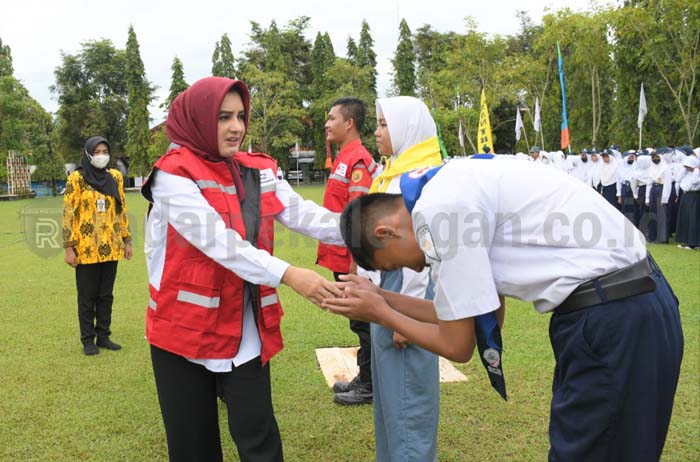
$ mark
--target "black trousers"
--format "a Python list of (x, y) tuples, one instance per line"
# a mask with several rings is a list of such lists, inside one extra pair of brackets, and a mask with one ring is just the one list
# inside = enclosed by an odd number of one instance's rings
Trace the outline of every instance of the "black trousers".
[(158, 396), (166, 432), (170, 462), (219, 462), (223, 460), (218, 417), (217, 384), (224, 397), (227, 408), (229, 432), (237, 448), (241, 462), (281, 462), (283, 458), (281, 437), (272, 407), (269, 363), (263, 368), (259, 356), (227, 373), (215, 373), (178, 355), (176, 355), (151, 345), (151, 356)]
[(78, 315), (81, 340), (83, 344), (94, 342), (95, 338), (104, 338), (110, 336), (111, 319), (113, 300), (113, 289), (117, 271), (118, 261), (111, 261), (99, 263), (79, 265), (75, 268), (78, 306)]
[[(371, 375), (371, 340), (369, 323), (360, 321), (350, 320), (350, 329), (359, 337), (359, 347), (357, 355), (357, 364), (359, 368), (359, 377), (361, 382), (371, 387), (372, 382)], [(345, 274), (343, 273), (334, 272), (334, 280), (339, 281), (339, 276)]]

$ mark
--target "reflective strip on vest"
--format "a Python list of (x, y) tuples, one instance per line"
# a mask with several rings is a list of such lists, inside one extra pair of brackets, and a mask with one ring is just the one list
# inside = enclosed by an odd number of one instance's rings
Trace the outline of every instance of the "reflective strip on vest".
[(273, 294), (261, 298), (261, 307), (264, 308), (264, 307), (272, 305), (278, 302), (278, 298), (277, 294)]
[(351, 181), (349, 179), (342, 176), (334, 173), (329, 176), (329, 179), (334, 179), (342, 182), (347, 184), (348, 183)]
[(200, 306), (206, 308), (218, 308), (220, 303), (220, 297), (209, 297), (198, 294), (191, 292), (181, 290), (178, 291), (177, 300)]
[(268, 182), (270, 183), (262, 184), (261, 187), (261, 193), (265, 193), (273, 191), (277, 190), (276, 189), (276, 182)]
[(369, 171), (372, 176), (374, 172), (374, 171), (377, 167), (377, 165), (376, 161), (372, 161), (369, 167), (368, 166), (368, 171)]
[(213, 188), (218, 189), (223, 192), (232, 195), (236, 195), (236, 190), (235, 185), (229, 186), (224, 186), (214, 181), (210, 180), (197, 180), (196, 183), (200, 189)]
[(155, 311), (156, 311), (157, 305), (157, 304), (153, 299), (149, 299), (149, 303), (148, 304), (149, 308)]
[(351, 186), (353, 187), (349, 187), (348, 190), (350, 193), (355, 192), (362, 192), (366, 194), (369, 193), (369, 188), (358, 186)]

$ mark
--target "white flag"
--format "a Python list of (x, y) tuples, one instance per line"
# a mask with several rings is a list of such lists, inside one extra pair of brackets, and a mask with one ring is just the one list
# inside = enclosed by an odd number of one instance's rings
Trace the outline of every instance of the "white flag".
[(519, 141), (521, 136), (522, 131), (524, 127), (521, 115), (519, 108), (517, 108), (517, 114), (516, 118), (515, 131), (516, 141)]
[(540, 112), (541, 110), (538, 97), (537, 99), (536, 97), (535, 111), (534, 120), (534, 131), (539, 132), (541, 128), (541, 119)]
[(464, 149), (465, 145), (464, 144), (464, 134), (461, 119), (459, 121), (459, 129), (458, 133), (459, 141), (460, 146)]
[(297, 159), (299, 156), (299, 147), (298, 142), (295, 142), (295, 155)]
[(642, 129), (643, 121), (647, 112), (647, 105), (645, 97), (643, 82), (641, 85), (639, 105), (638, 123), (638, 127), (640, 130)]
[(252, 146), (251, 142), (249, 142), (248, 151), (248, 153), (252, 153)]

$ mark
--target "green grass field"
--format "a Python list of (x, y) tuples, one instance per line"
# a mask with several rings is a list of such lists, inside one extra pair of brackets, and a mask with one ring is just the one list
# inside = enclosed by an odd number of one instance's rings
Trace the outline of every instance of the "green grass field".
[[(0, 203), (0, 394), (0, 461), (99, 461), (166, 461), (167, 455), (164, 430), (157, 402), (147, 343), (144, 338), (144, 317), (148, 298), (147, 279), (143, 250), (143, 225), (146, 203), (138, 194), (129, 193), (127, 199), (135, 243), (135, 258), (120, 263), (116, 285), (112, 327), (114, 340), (125, 346), (120, 352), (104, 351), (93, 357), (83, 356), (78, 331), (74, 270), (63, 263), (61, 251), (36, 248), (22, 232), (22, 219), (27, 223), (48, 212), (61, 213), (61, 198)], [(439, 438), (440, 462), (489, 461), (542, 461), (547, 459), (548, 441), (547, 431), (553, 362), (547, 333), (549, 316), (537, 314), (530, 304), (509, 300), (504, 338), (507, 351), (505, 362), (510, 398), (506, 403), (490, 388), (485, 373), (477, 362), (457, 366), (468, 376), (468, 383), (442, 384)], [(286, 313), (283, 322), (286, 349), (272, 360), (273, 396), (287, 461), (374, 461), (372, 406), (348, 408), (335, 405), (315, 359), (314, 348), (356, 344), (346, 319), (321, 311), (285, 287), (280, 290)], [(700, 252), (677, 249), (675, 245), (649, 245), (680, 300), (685, 339), (685, 352), (675, 407), (663, 460), (683, 462), (700, 460)], [(315, 268), (316, 245), (311, 240), (279, 230), (276, 244), (278, 256), (299, 266)], [(226, 461), (239, 460), (227, 431), (224, 406), (219, 407)], [(302, 195), (320, 202), (322, 187), (300, 188)]]

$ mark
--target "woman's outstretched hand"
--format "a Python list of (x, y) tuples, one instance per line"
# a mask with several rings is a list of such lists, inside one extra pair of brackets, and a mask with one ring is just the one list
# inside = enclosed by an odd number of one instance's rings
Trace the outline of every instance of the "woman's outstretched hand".
[(289, 266), (282, 278), (282, 283), (289, 286), (298, 293), (318, 306), (322, 306), (323, 300), (331, 298), (340, 297), (344, 296), (342, 290), (336, 286), (334, 282), (329, 281), (314, 271), (293, 266)]

